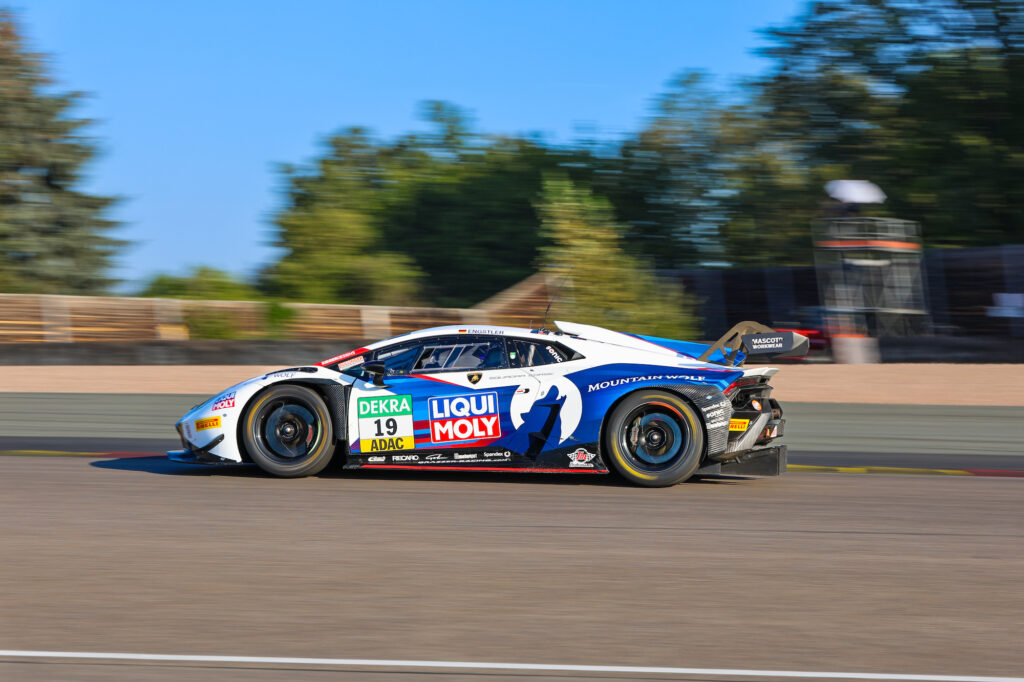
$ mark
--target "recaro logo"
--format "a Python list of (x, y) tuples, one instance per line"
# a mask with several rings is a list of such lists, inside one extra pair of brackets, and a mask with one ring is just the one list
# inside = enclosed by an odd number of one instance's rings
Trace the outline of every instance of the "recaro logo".
[(476, 439), (501, 437), (497, 392), (485, 392), (480, 393), (434, 398), (429, 399), (429, 409), (431, 440), (434, 444)]

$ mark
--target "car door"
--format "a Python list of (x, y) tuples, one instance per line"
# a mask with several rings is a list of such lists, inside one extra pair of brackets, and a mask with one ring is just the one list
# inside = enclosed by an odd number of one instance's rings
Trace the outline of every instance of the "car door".
[[(453, 449), (474, 451), (491, 447), (495, 459), (512, 460), (510, 451), (497, 451), (516, 429), (511, 417), (513, 402), (530, 401), (536, 394), (537, 383), (525, 370), (510, 368), (507, 346), (502, 335), (460, 335), (434, 337), (398, 344), (379, 351), (371, 360), (385, 363), (384, 386), (376, 386), (369, 377), (361, 376), (354, 382), (350, 399), (349, 444), (351, 454), (367, 457), (366, 463), (413, 464), (456, 460), (437, 455), (429, 459), (420, 453)], [(475, 458), (462, 451), (460, 461), (468, 463)]]
[(573, 352), (548, 339), (538, 338), (534, 339), (510, 339), (512, 362), (521, 366), (535, 386), (534, 395), (523, 418), (529, 437), (526, 454), (535, 458), (543, 451), (571, 445), (570, 439), (580, 421), (582, 409), (582, 397), (577, 386), (565, 376), (566, 368), (562, 365), (575, 359)]
[[(510, 369), (506, 342), (501, 334), (487, 335), (455, 335), (438, 339), (415, 372), (430, 385), (425, 395), (424, 411), (427, 419), (417, 447), (426, 450), (460, 449), (460, 461), (467, 463), (475, 459), (471, 453), (482, 448), (492, 448), (495, 457), (501, 454), (500, 448), (514, 430), (510, 417), (513, 398), (518, 393), (529, 395), (530, 387), (522, 387), (523, 380), (533, 382), (524, 371)], [(432, 461), (443, 461), (447, 459), (443, 454), (437, 454)]]

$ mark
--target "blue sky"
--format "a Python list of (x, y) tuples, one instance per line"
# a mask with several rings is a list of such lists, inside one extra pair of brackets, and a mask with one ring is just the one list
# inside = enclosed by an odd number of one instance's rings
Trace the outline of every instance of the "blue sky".
[(446, 0), (355, 2), (321, 0), (304, 2), (38, 0), (15, 6), (32, 49), (49, 54), (59, 90), (84, 90), (89, 96), (75, 114), (98, 121), (89, 132), (100, 140), (102, 155), (90, 168), (89, 189), (125, 198), (111, 215), (126, 224), (118, 235), (133, 242), (113, 273), (129, 292), (155, 272), (184, 273), (191, 265), (208, 264), (248, 276), (273, 257), (270, 217), (280, 204), (280, 184), (273, 169), (277, 162), (308, 162), (331, 132), (350, 125), (365, 125), (385, 138), (421, 127), (417, 103), (429, 99), (448, 100), (470, 111), (480, 131), (491, 133), (539, 133), (558, 143), (584, 137), (614, 138), (639, 127), (668, 78), (684, 69), (705, 69), (726, 84), (763, 71), (768, 62), (753, 52), (765, 43), (756, 30), (791, 21), (804, 7), (803, 0), (646, 1), (548, 0), (506, 2)]

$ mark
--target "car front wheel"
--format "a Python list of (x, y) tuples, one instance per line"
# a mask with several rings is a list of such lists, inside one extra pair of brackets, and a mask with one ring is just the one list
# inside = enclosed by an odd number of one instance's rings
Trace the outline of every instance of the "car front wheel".
[(248, 454), (258, 466), (269, 473), (282, 477), (299, 477), (313, 475), (320, 472), (330, 463), (334, 450), (333, 428), (325, 403), (315, 391), (302, 386), (284, 384), (272, 386), (257, 396), (247, 409), (243, 419), (243, 441)]

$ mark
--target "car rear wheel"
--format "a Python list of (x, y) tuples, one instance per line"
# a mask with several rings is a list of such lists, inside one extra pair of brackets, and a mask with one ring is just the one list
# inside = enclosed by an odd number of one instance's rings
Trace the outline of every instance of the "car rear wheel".
[(604, 435), (604, 450), (615, 469), (626, 479), (641, 486), (662, 487), (677, 484), (689, 478), (698, 468), (704, 445), (703, 427), (693, 407), (678, 395), (661, 390), (645, 390), (631, 394), (616, 406), (607, 422)]
[(269, 473), (283, 477), (301, 477), (319, 473), (330, 463), (334, 450), (333, 428), (325, 403), (315, 391), (302, 386), (283, 384), (270, 387), (262, 393), (249, 405), (243, 418), (243, 441), (248, 454), (258, 466)]

